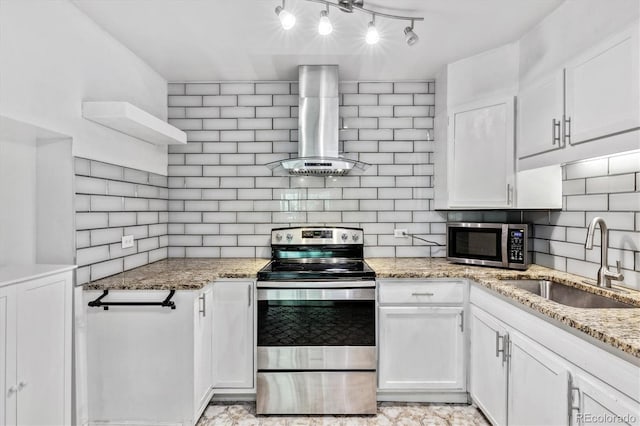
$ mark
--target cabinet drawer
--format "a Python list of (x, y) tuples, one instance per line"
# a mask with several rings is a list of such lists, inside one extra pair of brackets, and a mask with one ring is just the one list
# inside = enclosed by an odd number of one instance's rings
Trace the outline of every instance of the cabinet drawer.
[(387, 280), (379, 281), (378, 290), (378, 301), (382, 304), (395, 304), (399, 303), (418, 304), (464, 303), (464, 282), (460, 281), (433, 281), (413, 280)]

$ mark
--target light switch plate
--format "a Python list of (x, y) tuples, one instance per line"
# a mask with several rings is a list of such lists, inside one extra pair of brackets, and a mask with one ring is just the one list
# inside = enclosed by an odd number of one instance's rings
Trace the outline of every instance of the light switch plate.
[(122, 248), (124, 249), (133, 247), (134, 243), (134, 236), (132, 235), (127, 235), (122, 237)]

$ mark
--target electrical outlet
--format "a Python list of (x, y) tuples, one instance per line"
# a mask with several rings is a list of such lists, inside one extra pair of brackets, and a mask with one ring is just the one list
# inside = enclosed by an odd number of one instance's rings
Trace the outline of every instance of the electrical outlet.
[(134, 236), (132, 235), (127, 235), (122, 237), (122, 248), (124, 249), (133, 247), (134, 243)]
[(394, 229), (394, 237), (397, 238), (408, 238), (408, 233), (407, 229)]

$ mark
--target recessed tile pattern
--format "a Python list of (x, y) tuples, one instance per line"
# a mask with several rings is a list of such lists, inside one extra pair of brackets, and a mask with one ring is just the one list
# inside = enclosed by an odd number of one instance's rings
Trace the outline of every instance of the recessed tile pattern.
[[(168, 254), (168, 177), (82, 158), (75, 158), (76, 261), (78, 265), (77, 276), (78, 285), (86, 283), (167, 258)], [(134, 247), (124, 249), (121, 246), (121, 238), (125, 235), (134, 235)]]
[(235, 425), (271, 425), (286, 426), (290, 425), (303, 426), (319, 425), (334, 426), (357, 426), (390, 425), (421, 426), (425, 425), (442, 426), (472, 426), (489, 425), (488, 421), (476, 407), (470, 405), (450, 404), (395, 403), (387, 402), (378, 403), (378, 414), (369, 416), (258, 416), (255, 412), (255, 402), (213, 402), (205, 410), (196, 426)]
[(593, 218), (599, 216), (604, 218), (609, 229), (609, 268), (615, 270), (616, 260), (620, 261), (624, 278), (624, 286), (640, 290), (640, 189), (640, 151), (569, 164), (563, 166), (563, 209), (548, 214), (531, 212), (527, 214), (534, 224), (534, 263), (594, 279), (600, 266), (600, 229), (596, 228), (594, 249), (590, 250), (584, 248), (587, 227)]
[(271, 228), (303, 224), (357, 226), (365, 229), (365, 255), (369, 257), (440, 257), (446, 255), (443, 249), (412, 238), (393, 238), (393, 228), (405, 228), (412, 234), (442, 244), (445, 239), (445, 215), (433, 211), (433, 126), (435, 85), (433, 81), (416, 82), (343, 82), (340, 88), (340, 143), (344, 156), (373, 164), (362, 176), (330, 177), (300, 177), (274, 176), (265, 163), (297, 156), (298, 124), (298, 86), (296, 82), (195, 83), (171, 83), (169, 90), (169, 122), (187, 132), (188, 144), (169, 147), (169, 257), (270, 257), (269, 239)]

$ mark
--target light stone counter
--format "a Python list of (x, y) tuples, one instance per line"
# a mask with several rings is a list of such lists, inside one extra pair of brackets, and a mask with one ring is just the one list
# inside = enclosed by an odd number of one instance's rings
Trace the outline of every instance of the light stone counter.
[[(577, 330), (635, 357), (640, 359), (640, 292), (624, 289), (620, 292), (603, 289), (583, 283), (584, 278), (533, 264), (527, 271), (521, 271), (453, 264), (438, 258), (371, 258), (365, 260), (376, 272), (377, 278), (467, 278), (541, 314)], [(268, 263), (269, 259), (237, 258), (205, 258), (179, 259), (175, 258), (157, 262), (87, 284), (84, 288), (88, 290), (110, 289), (115, 290), (196, 290), (217, 279), (230, 278), (240, 278), (255, 279), (258, 270)], [(523, 279), (548, 279), (638, 306), (638, 309), (582, 309), (562, 305), (502, 282), (501, 279)]]
[[(521, 271), (453, 264), (443, 259), (431, 258), (371, 258), (366, 261), (376, 272), (378, 279), (391, 278), (468, 278), (483, 286), (546, 316), (579, 331), (635, 357), (640, 359), (640, 292), (618, 287), (621, 291), (613, 291), (582, 283), (585, 278), (532, 264), (526, 271)], [(593, 293), (602, 295), (639, 307), (624, 309), (586, 309), (569, 307), (549, 300), (501, 281), (505, 279), (539, 279), (552, 280)]]
[(198, 290), (214, 280), (228, 278), (240, 278), (255, 279), (258, 271), (269, 262), (269, 259), (243, 258), (173, 258), (156, 262), (115, 275), (95, 281), (84, 286), (85, 290), (102, 290), (106, 289), (117, 290)]

